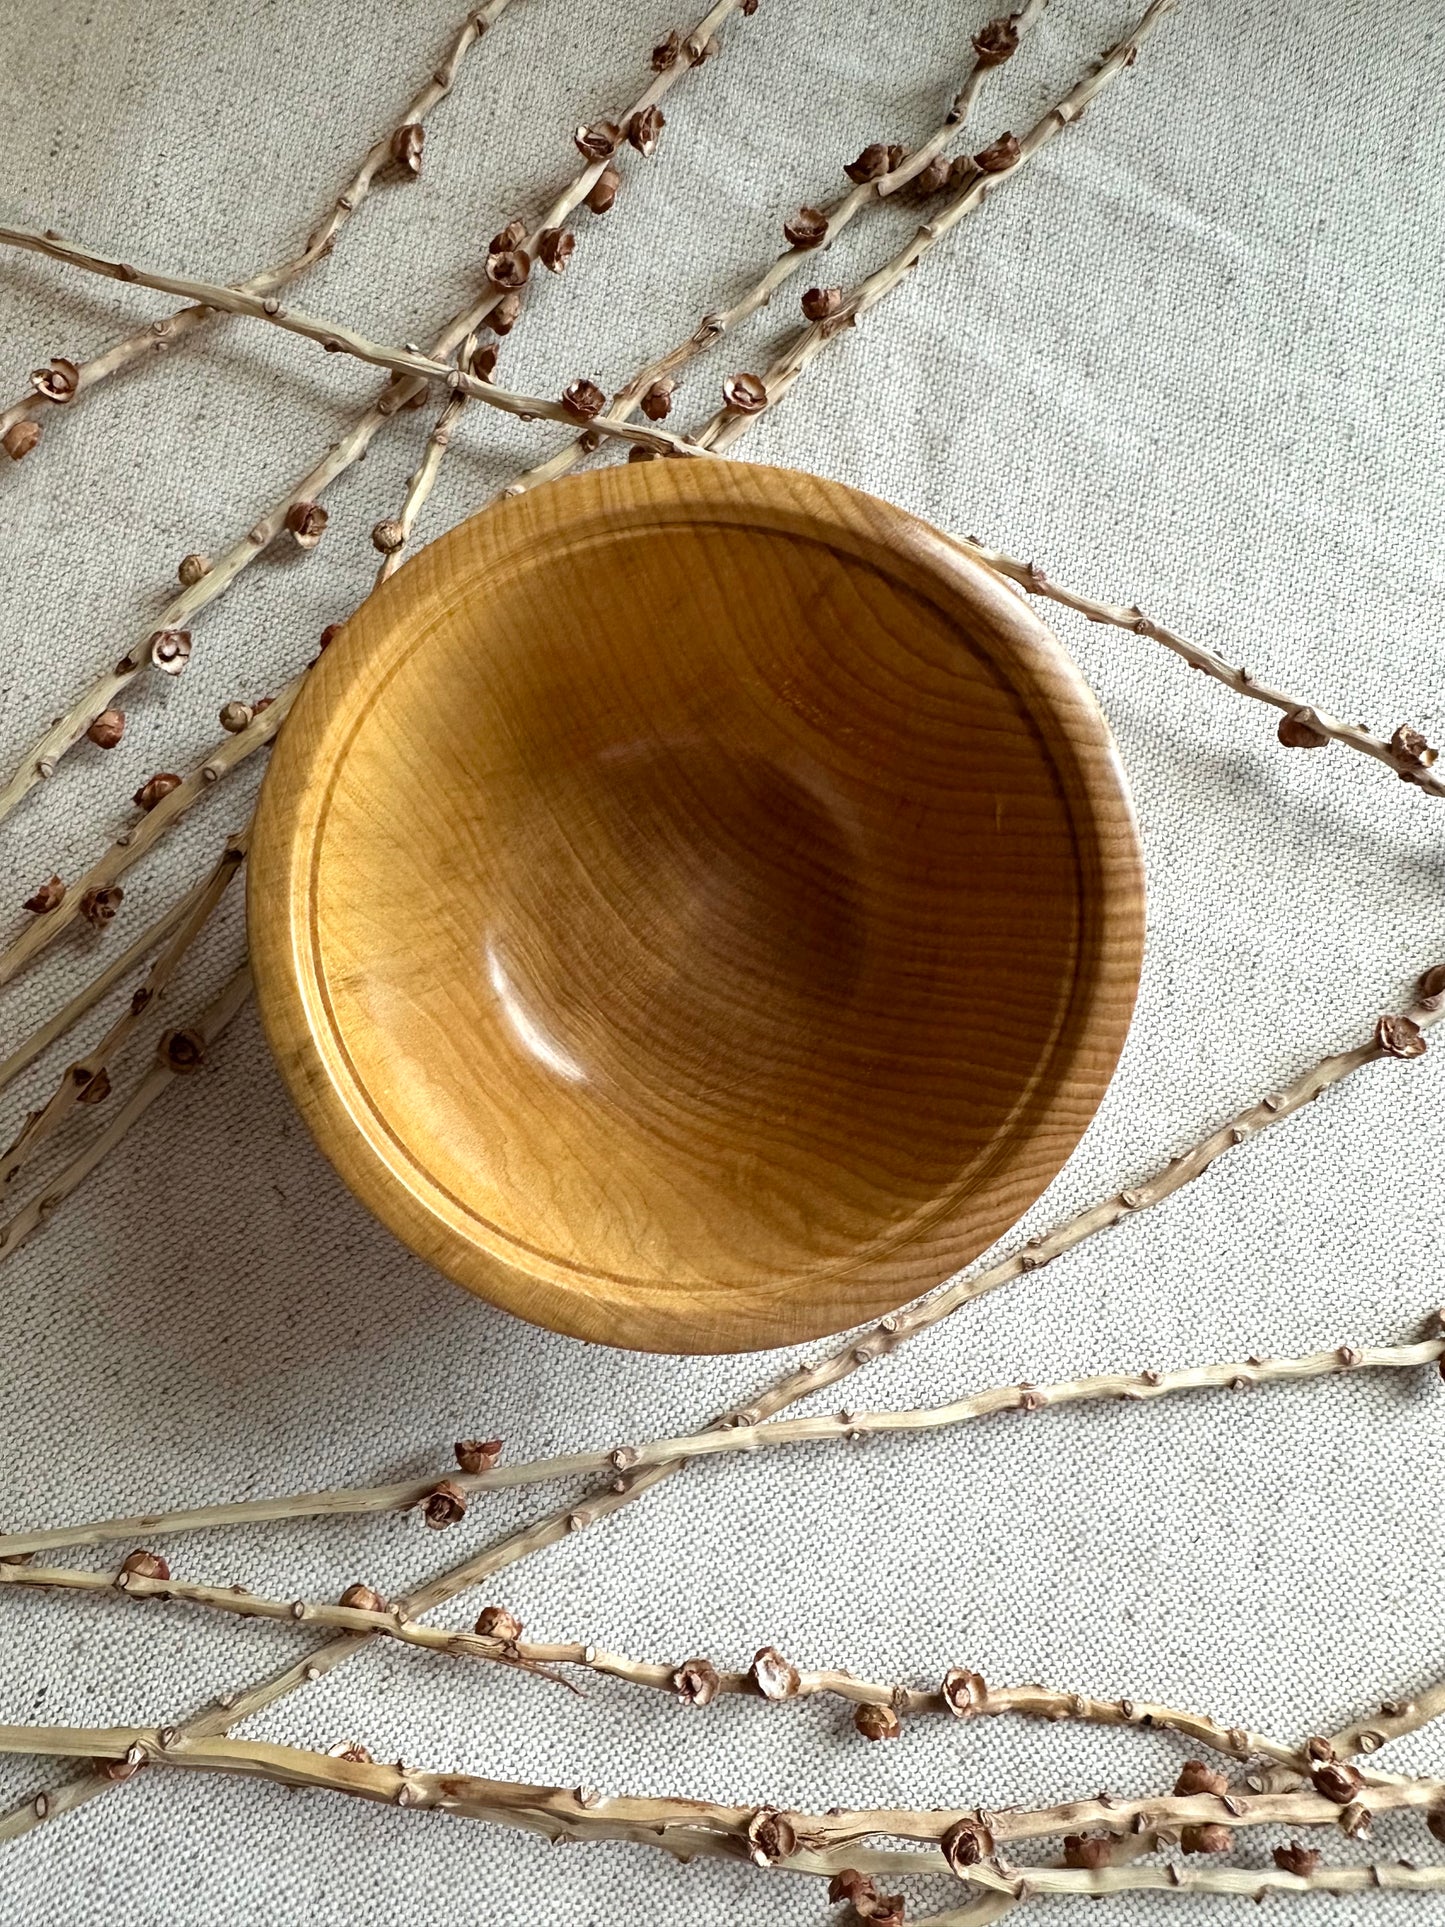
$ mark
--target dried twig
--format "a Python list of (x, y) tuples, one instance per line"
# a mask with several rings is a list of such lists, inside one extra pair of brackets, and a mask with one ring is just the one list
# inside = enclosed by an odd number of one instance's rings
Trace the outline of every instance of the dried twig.
[[(998, 1847), (1093, 1829), (1119, 1834), (1213, 1826), (1232, 1831), (1252, 1827), (1339, 1828), (1345, 1808), (1315, 1791), (1258, 1796), (1172, 1795), (1132, 1800), (1107, 1796), (1030, 1809), (835, 1809), (823, 1814), (675, 1798), (610, 1795), (590, 1788), (560, 1788), (433, 1772), (252, 1741), (193, 1736), (176, 1729), (0, 1725), (0, 1753), (41, 1754), (241, 1774), (284, 1784), (326, 1789), (413, 1810), (438, 1810), (559, 1838), (627, 1840), (687, 1853), (712, 1852), (769, 1866), (821, 1873), (838, 1865), (837, 1848), (852, 1856), (859, 1844), (876, 1835), (938, 1847), (940, 1854), (916, 1856), (918, 1873), (947, 1869), (966, 1880), (1017, 1895), (1017, 1879), (985, 1863)], [(1445, 1802), (1445, 1782), (1424, 1777), (1360, 1788), (1351, 1806), (1357, 1826), (1369, 1815), (1398, 1811), (1433, 1812)]]
[(122, 833), (52, 909), (34, 916), (28, 927), (0, 953), (0, 987), (9, 982), (82, 914), (97, 892), (111, 890), (121, 876), (151, 848), (170, 825), (218, 785), (237, 766), (273, 739), (296, 697), (304, 677), (304, 671), (280, 690), (274, 700), (256, 713), (246, 727), (215, 744), (185, 778), (167, 792), (127, 830)]
[(959, 544), (972, 556), (1027, 591), (1074, 610), (1093, 622), (1115, 626), (1157, 641), (1193, 667), (1241, 695), (1283, 712), (1278, 734), (1287, 747), (1322, 747), (1335, 740), (1384, 764), (1403, 780), (1433, 796), (1445, 796), (1445, 779), (1433, 772), (1438, 755), (1418, 730), (1404, 724), (1386, 741), (1362, 724), (1351, 724), (1286, 692), (1259, 681), (1247, 668), (1232, 666), (1216, 653), (1188, 640), (1146, 616), (1137, 605), (1109, 604), (1055, 584), (1037, 565), (987, 547), (971, 536)]
[(250, 832), (243, 832), (229, 840), (223, 854), (129, 1004), (90, 1052), (67, 1068), (48, 1103), (29, 1117), (10, 1149), (0, 1156), (0, 1189), (10, 1184), (41, 1146), (59, 1128), (77, 1104), (101, 1102), (110, 1090), (109, 1067), (145, 1014), (162, 995), (188, 949), (200, 933), (245, 858)]
[(0, 244), (40, 253), (98, 275), (180, 296), (215, 310), (263, 321), (318, 343), (329, 352), (339, 352), (403, 376), (441, 382), (455, 392), (522, 419), (548, 419), (572, 425), (589, 419), (596, 431), (667, 454), (697, 456), (707, 451), (665, 429), (610, 420), (592, 409), (586, 397), (546, 398), (507, 390), (438, 357), (410, 349), (390, 347), (330, 319), (295, 308), (284, 308), (274, 299), (194, 278), (137, 267), (49, 235), (0, 223)]
[[(990, 23), (1007, 31), (989, 38), (989, 29), (977, 37), (975, 61), (939, 128), (891, 172), (876, 179), (860, 181), (820, 213), (824, 228), (821, 239), (787, 247), (754, 285), (729, 307), (709, 312), (686, 340), (640, 369), (616, 395), (602, 419), (626, 420), (659, 383), (670, 383), (680, 369), (771, 301), (773, 295), (798, 269), (820, 258), (859, 212), (912, 181), (948, 145), (965, 121), (984, 79), (1007, 59), (985, 50), (994, 45), (1016, 46), (1043, 11), (1048, 0), (1028, 0), (1011, 21)], [(502, 497), (517, 496), (568, 471), (597, 445), (595, 436), (585, 433), (504, 487)]]
[[(1183, 1868), (1174, 1863), (1161, 1867), (1110, 1867), (1092, 1871), (1058, 1868), (1032, 1868), (996, 1878), (997, 1889), (1016, 1902), (1049, 1895), (1100, 1895), (1133, 1891), (1222, 1895), (1261, 1900), (1269, 1894), (1350, 1894), (1385, 1890), (1445, 1892), (1445, 1867), (1420, 1867), (1404, 1861), (1321, 1868), (1302, 1876), (1277, 1868)], [(915, 1927), (978, 1927), (1002, 1917), (1000, 1913), (971, 1906), (920, 1919)], [(975, 1875), (978, 1884), (994, 1886), (996, 1881)]]
[[(375, 586), (379, 586), (402, 565), (405, 550), (423, 506), (432, 492), (456, 424), (467, 404), (465, 392), (450, 396), (433, 426), (420, 462), (408, 479), (403, 499), (396, 518), (373, 533), (373, 541), (377, 542), (380, 529), (385, 528), (387, 546), (377, 573)], [(460, 357), (462, 367), (470, 364), (470, 345), (476, 337), (470, 337)]]
[(164, 1037), (156, 1061), (126, 1102), (93, 1141), (50, 1180), (45, 1190), (0, 1227), (0, 1261), (10, 1257), (54, 1212), (61, 1202), (75, 1191), (153, 1103), (168, 1089), (174, 1077), (197, 1069), (205, 1051), (236, 1014), (251, 992), (250, 968), (242, 966), (194, 1025), (178, 1036)]
[[(205, 606), (214, 601), (284, 528), (290, 511), (317, 500), (341, 474), (362, 458), (376, 433), (401, 409), (425, 391), (426, 381), (409, 375), (393, 382), (309, 471), (197, 580), (186, 585), (161, 613), (154, 631), (98, 678), (33, 743), (18, 768), (0, 790), (0, 822), (15, 809), (31, 789), (54, 774), (60, 760), (150, 663), (153, 635), (182, 631)], [(625, 123), (662, 99), (683, 73), (703, 59), (713, 34), (734, 11), (753, 11), (748, 0), (717, 0), (623, 117)], [(562, 190), (519, 245), (524, 252), (535, 248), (540, 234), (563, 227), (596, 186), (610, 161), (590, 159)], [(451, 320), (432, 343), (432, 356), (442, 365), (507, 296), (502, 287), (489, 284), (487, 290)]]
[(724, 450), (779, 401), (806, 367), (841, 331), (853, 325), (903, 280), (923, 256), (960, 222), (981, 207), (993, 188), (1013, 177), (1060, 132), (1080, 119), (1089, 104), (1133, 62), (1141, 46), (1176, 0), (1154, 0), (1134, 28), (1024, 136), (1015, 141), (1009, 135), (985, 152), (986, 162), (957, 196), (918, 230), (908, 244), (879, 269), (849, 291), (832, 314), (802, 330), (762, 378), (763, 398), (747, 410), (725, 405), (693, 438), (702, 445)]
[[(873, 1436), (947, 1429), (1007, 1411), (1027, 1413), (1089, 1401), (1146, 1402), (1180, 1392), (1226, 1388), (1236, 1390), (1376, 1369), (1411, 1369), (1439, 1361), (1445, 1353), (1445, 1336), (1410, 1344), (1376, 1347), (1345, 1345), (1297, 1358), (1257, 1357), (1160, 1373), (1106, 1374), (1040, 1385), (1026, 1382), (984, 1390), (942, 1405), (898, 1411), (856, 1410), (719, 1429), (496, 1467), (475, 1474), (451, 1470), (443, 1476), (469, 1497), (484, 1492), (596, 1475), (619, 1476), (641, 1469), (694, 1458), (821, 1441), (860, 1441)], [(439, 1483), (434, 1479), (306, 1492), (173, 1512), (155, 1512), (32, 1532), (0, 1534), (0, 1559), (39, 1552), (274, 1521), (341, 1515), (354, 1516), (406, 1510), (423, 1504)], [(850, 1697), (877, 1698), (873, 1691)]]
[[(374, 143), (323, 219), (312, 229), (300, 253), (240, 284), (244, 291), (263, 296), (275, 293), (330, 253), (341, 231), (360, 208), (381, 172), (398, 160), (397, 146), (404, 129), (422, 128), (427, 115), (451, 91), (466, 56), (505, 9), (510, 0), (489, 0), (469, 10), (433, 73), (403, 111), (399, 124)], [(188, 307), (132, 333), (89, 361), (78, 364), (63, 405), (67, 407), (108, 378), (142, 360), (170, 350), (212, 318), (217, 311), (208, 307)], [(39, 421), (56, 404), (41, 388), (35, 387), (0, 414), (0, 444), (11, 429), (24, 421)]]

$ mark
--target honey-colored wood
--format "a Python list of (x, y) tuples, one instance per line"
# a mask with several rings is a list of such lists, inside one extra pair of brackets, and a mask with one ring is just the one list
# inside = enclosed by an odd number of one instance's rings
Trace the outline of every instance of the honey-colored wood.
[(367, 601), (313, 671), (275, 751), (258, 814), (248, 891), (260, 1007), (283, 1073), (318, 1140), (356, 1194), (422, 1256), (496, 1305), (583, 1338), (663, 1351), (777, 1346), (883, 1313), (966, 1263), (1020, 1215), (1063, 1163), (1097, 1107), (1126, 1034), (1144, 943), (1142, 866), (1126, 788), (1099, 708), (1054, 638), (1011, 590), (929, 527), (882, 502), (803, 474), (735, 463), (662, 461), (598, 469), (487, 510), (426, 549)]

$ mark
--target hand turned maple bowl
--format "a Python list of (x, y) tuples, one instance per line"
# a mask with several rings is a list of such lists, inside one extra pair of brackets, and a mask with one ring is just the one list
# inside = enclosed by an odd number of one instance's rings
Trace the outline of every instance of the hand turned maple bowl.
[(606, 466), (478, 514), (422, 552), (363, 605), (313, 670), (273, 753), (249, 864), (252, 943), (262, 1014), (285, 1079), (321, 1146), (357, 1195), (417, 1252), (482, 1297), (556, 1330), (612, 1344), (678, 1352), (760, 1348), (834, 1331), (891, 1309), (973, 1259), (1023, 1212), (1061, 1166), (1094, 1113), (1126, 1036), (1143, 951), (1142, 865), (1124, 779), (1098, 706), (1054, 638), (1014, 592), (931, 528), (881, 501), (802, 474), (716, 459)]

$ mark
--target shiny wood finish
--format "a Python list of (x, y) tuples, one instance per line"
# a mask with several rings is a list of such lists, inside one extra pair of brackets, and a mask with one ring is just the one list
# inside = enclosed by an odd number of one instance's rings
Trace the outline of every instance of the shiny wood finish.
[(365, 604), (313, 671), (276, 749), (259, 810), (248, 890), (262, 1015), (286, 1079), (320, 1143), (358, 1196), (419, 1253), (494, 1304), (583, 1338), (664, 1351), (777, 1346), (873, 1317), (940, 1280), (994, 1240), (1046, 1186), (1092, 1117), (1123, 1045), (1143, 951), (1143, 887), (1137, 836), (1112, 741), (1091, 694), (1048, 631), (1010, 589), (927, 526), (880, 501), (799, 473), (723, 462), (660, 461), (597, 469), (481, 513), (421, 553)]

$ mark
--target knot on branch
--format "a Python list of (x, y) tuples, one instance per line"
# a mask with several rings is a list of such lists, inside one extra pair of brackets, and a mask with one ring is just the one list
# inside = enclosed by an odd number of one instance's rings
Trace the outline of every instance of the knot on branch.
[(178, 579), (184, 587), (193, 587), (212, 571), (213, 565), (212, 559), (203, 553), (192, 552), (182, 557), (177, 569)]

